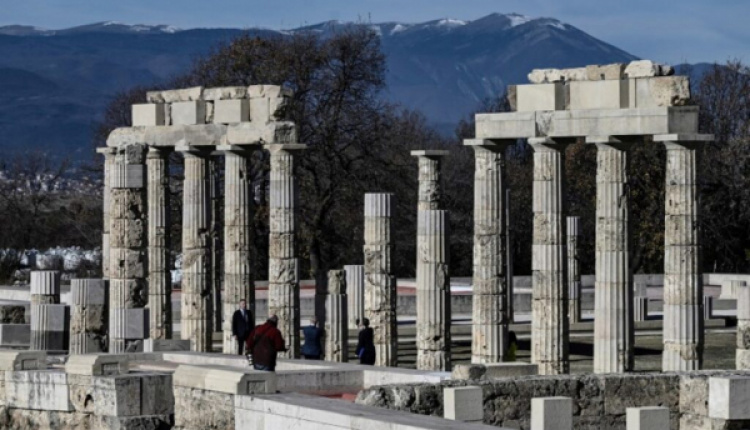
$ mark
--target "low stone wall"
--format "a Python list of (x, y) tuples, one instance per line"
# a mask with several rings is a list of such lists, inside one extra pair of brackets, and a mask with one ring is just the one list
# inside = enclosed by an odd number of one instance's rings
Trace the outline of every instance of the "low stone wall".
[(573, 398), (574, 429), (578, 430), (625, 429), (625, 416), (627, 407), (660, 406), (670, 408), (670, 429), (691, 430), (743, 429), (750, 425), (750, 421), (730, 422), (708, 418), (708, 377), (720, 375), (737, 375), (750, 376), (750, 371), (706, 371), (689, 373), (535, 376), (502, 379), (487, 381), (445, 381), (438, 384), (407, 384), (378, 386), (363, 390), (358, 395), (356, 403), (425, 415), (443, 416), (443, 388), (457, 386), (479, 386), (483, 389), (484, 411), (484, 424), (527, 430), (530, 424), (531, 398), (562, 396)]

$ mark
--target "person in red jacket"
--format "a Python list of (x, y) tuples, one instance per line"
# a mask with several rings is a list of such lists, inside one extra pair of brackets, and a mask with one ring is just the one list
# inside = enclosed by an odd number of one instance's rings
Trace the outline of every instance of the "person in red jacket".
[(256, 370), (274, 371), (276, 366), (277, 353), (281, 351), (286, 351), (285, 342), (279, 330), (277, 329), (278, 319), (277, 315), (272, 315), (265, 323), (254, 328), (247, 339), (247, 351), (252, 355), (253, 365)]

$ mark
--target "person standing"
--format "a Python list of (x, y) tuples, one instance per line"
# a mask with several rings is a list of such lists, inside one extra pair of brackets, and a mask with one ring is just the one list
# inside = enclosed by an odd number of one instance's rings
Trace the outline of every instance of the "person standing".
[(376, 357), (376, 352), (374, 344), (374, 334), (373, 329), (369, 327), (370, 323), (369, 319), (363, 318), (360, 325), (359, 324), (360, 329), (358, 337), (358, 343), (356, 349), (356, 353), (360, 360), (360, 364), (370, 365), (374, 365)]
[(247, 350), (252, 356), (253, 365), (255, 370), (275, 371), (278, 351), (286, 351), (284, 340), (280, 332), (277, 328), (278, 318), (276, 315), (272, 315), (264, 324), (256, 327), (250, 334), (247, 339)]
[(255, 324), (254, 316), (252, 314), (247, 308), (246, 300), (242, 299), (239, 304), (240, 308), (233, 313), (232, 322), (232, 334), (237, 344), (238, 355), (243, 355), (243, 350), (248, 336), (254, 328)]
[(309, 325), (303, 328), (304, 339), (304, 343), (301, 350), (303, 357), (308, 360), (320, 360), (322, 355), (321, 342), (321, 337), (322, 331), (320, 328), (316, 317), (312, 317)]

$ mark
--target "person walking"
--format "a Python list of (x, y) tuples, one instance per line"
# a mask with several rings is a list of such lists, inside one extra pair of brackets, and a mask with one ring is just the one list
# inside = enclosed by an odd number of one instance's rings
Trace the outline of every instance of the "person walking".
[(277, 328), (279, 318), (275, 315), (271, 315), (264, 324), (256, 327), (250, 334), (247, 339), (247, 350), (252, 356), (253, 365), (255, 370), (275, 371), (278, 352), (286, 351), (284, 340), (280, 332)]
[(363, 318), (360, 325), (359, 324), (360, 329), (358, 337), (358, 343), (356, 349), (356, 353), (360, 360), (360, 364), (369, 365), (374, 365), (376, 357), (376, 352), (374, 344), (374, 334), (373, 329), (369, 327), (370, 323), (369, 319)]
[(309, 325), (303, 328), (304, 342), (301, 351), (301, 353), (306, 360), (320, 360), (322, 355), (321, 340), (322, 331), (320, 328), (316, 317), (312, 317)]
[(254, 316), (252, 314), (247, 308), (246, 299), (240, 300), (239, 309), (235, 311), (232, 317), (232, 335), (237, 343), (237, 355), (243, 355), (243, 351), (247, 338), (254, 328), (255, 324)]

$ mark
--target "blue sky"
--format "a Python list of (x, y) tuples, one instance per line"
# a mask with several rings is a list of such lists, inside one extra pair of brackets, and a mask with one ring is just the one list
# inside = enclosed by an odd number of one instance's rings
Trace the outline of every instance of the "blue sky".
[(273, 1), (233, 0), (2, 0), (0, 18), (0, 25), (23, 24), (55, 29), (101, 21), (113, 20), (131, 24), (167, 24), (182, 28), (207, 27), (223, 27), (244, 28), (257, 26), (276, 29), (290, 28), (332, 19), (345, 21), (370, 20), (374, 22), (392, 21), (418, 22), (447, 17), (468, 20), (475, 19), (493, 12), (516, 12), (535, 17), (543, 16), (557, 18), (640, 57), (671, 63), (724, 61), (733, 57), (750, 63), (750, 26), (745, 24), (750, 12), (750, 1), (744, 0), (534, 0), (281, 0)]

